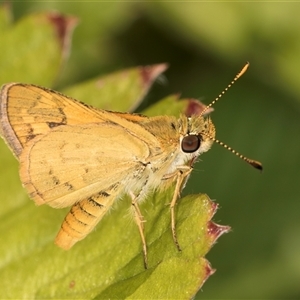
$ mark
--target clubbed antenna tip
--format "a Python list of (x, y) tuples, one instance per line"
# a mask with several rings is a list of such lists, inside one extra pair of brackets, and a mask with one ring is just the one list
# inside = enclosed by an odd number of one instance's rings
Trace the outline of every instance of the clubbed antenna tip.
[(257, 169), (261, 171), (263, 170), (263, 167), (261, 163), (257, 161), (251, 160), (249, 162), (250, 165)]

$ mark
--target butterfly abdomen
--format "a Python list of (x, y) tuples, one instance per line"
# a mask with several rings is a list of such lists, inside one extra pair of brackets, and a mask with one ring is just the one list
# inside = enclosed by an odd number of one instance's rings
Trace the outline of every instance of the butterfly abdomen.
[(66, 250), (70, 249), (75, 243), (85, 238), (94, 228), (97, 224), (111, 207), (116, 197), (116, 194), (111, 194), (107, 192), (102, 191), (96, 195), (88, 198), (77, 203), (73, 205), (70, 211), (65, 218), (60, 230), (54, 242), (60, 247)]

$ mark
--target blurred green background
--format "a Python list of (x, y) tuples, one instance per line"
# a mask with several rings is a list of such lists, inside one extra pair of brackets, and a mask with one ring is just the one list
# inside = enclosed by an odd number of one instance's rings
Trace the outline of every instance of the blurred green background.
[(265, 171), (261, 174), (216, 144), (211, 151), (201, 157), (184, 193), (206, 193), (220, 204), (220, 208), (214, 218), (216, 222), (233, 227), (232, 232), (222, 237), (207, 257), (217, 271), (206, 283), (195, 299), (300, 299), (300, 203), (299, 199), (300, 133), (300, 77), (299, 73), (300, 59), (300, 3), (184, 2), (75, 2), (71, 1), (57, 2), (24, 2), (12, 3), (12, 9), (16, 20), (29, 13), (42, 10), (54, 10), (78, 17), (79, 23), (74, 32), (70, 57), (62, 72), (57, 79), (54, 88), (60, 89), (95, 76), (133, 66), (167, 62), (170, 66), (163, 79), (149, 93), (143, 105), (147, 105), (171, 93), (179, 93), (184, 97), (192, 97), (200, 99), (207, 104), (218, 95), (246, 62), (251, 61), (249, 70), (215, 107), (212, 117), (217, 129), (217, 137), (242, 153), (263, 163)]

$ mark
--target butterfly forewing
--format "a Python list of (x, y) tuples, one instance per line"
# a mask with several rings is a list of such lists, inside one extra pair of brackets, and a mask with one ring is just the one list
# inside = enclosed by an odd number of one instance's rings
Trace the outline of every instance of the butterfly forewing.
[(28, 142), (38, 136), (46, 133), (55, 127), (62, 125), (72, 125), (95, 122), (103, 122), (103, 119), (97, 114), (97, 110), (71, 98), (65, 96), (57, 92), (32, 85), (20, 84), (8, 84), (2, 87), (1, 94), (0, 116), (1, 122), (1, 133), (13, 151), (17, 158)]

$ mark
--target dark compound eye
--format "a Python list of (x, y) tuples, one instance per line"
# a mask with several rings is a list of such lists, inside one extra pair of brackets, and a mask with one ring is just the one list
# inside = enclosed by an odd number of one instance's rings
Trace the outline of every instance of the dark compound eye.
[(199, 149), (201, 141), (200, 137), (196, 135), (188, 135), (183, 138), (181, 145), (182, 151), (186, 153), (190, 153), (194, 152)]

